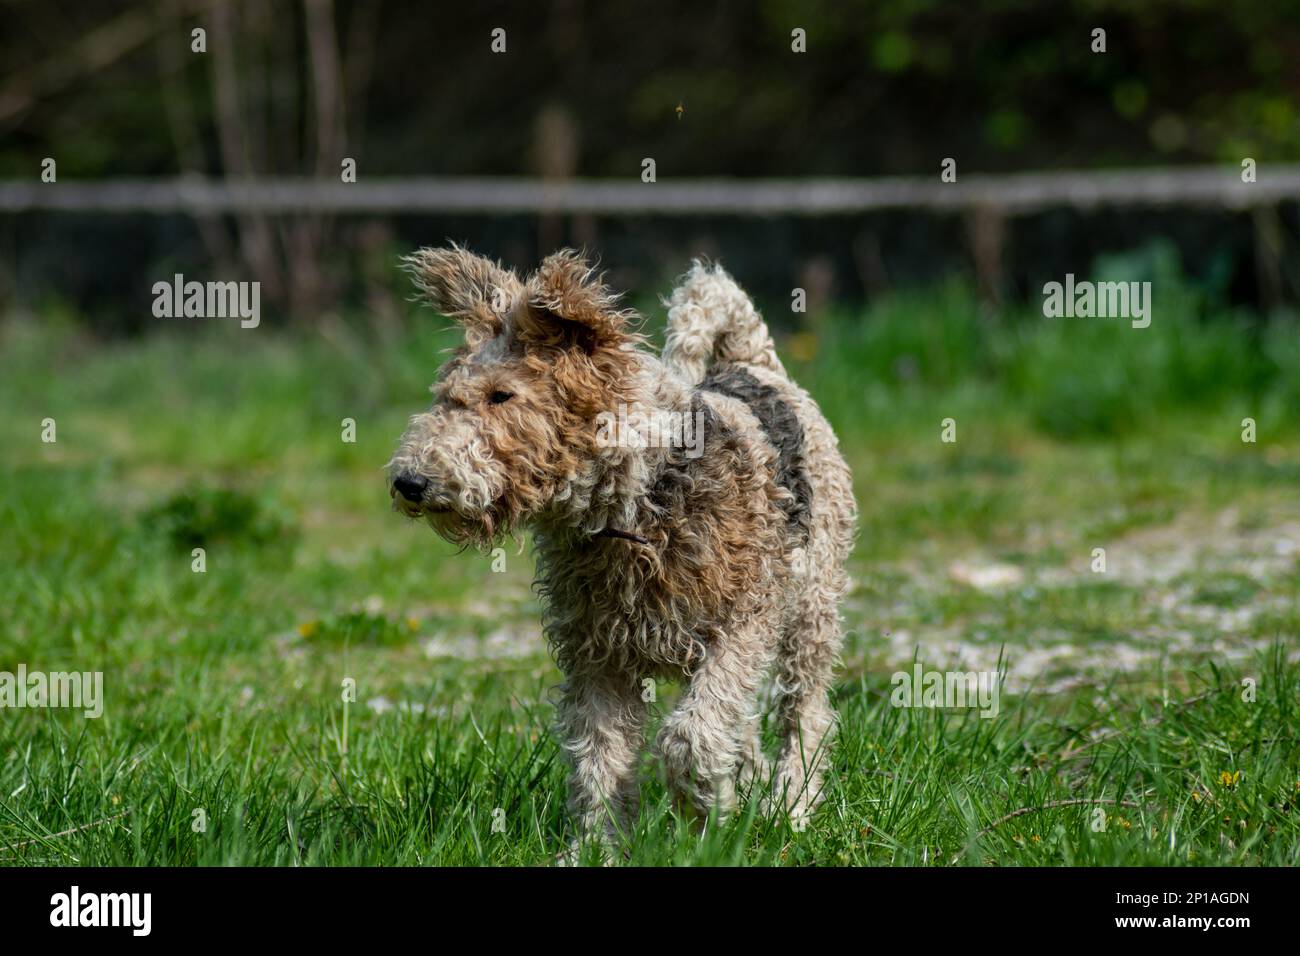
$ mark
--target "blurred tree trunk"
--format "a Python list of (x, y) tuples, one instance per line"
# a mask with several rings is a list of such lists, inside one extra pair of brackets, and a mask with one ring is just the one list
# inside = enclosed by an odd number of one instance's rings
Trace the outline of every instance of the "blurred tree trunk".
[[(338, 182), (344, 157), (357, 158), (355, 148), (348, 150), (347, 103), (361, 103), (370, 74), (378, 18), (372, 13), (353, 17), (350, 53), (359, 59), (354, 70), (346, 69), (340, 52), (333, 0), (303, 0), (300, 7), (270, 4), (264, 0), (235, 0), (215, 6), (209, 26), (210, 88), (213, 130), (221, 167), (211, 172), (231, 180), (255, 179), (263, 176), (305, 174)], [(262, 284), (264, 299), (286, 310), (292, 322), (308, 321), (336, 298), (338, 290), (326, 261), (335, 243), (336, 221), (323, 211), (271, 217), (254, 210), (233, 215), (234, 249), (248, 275)], [(195, 161), (192, 149), (187, 156), (178, 137), (182, 169)], [(306, 58), (298, 56), (299, 27)]]
[[(242, 101), (238, 70), (235, 60), (235, 49), (254, 50), (254, 39), (245, 31), (241, 31), (242, 20), (236, 3), (219, 4), (214, 12), (209, 46), (212, 68), (212, 88), (214, 120), (221, 157), (222, 172), (228, 178), (254, 178), (250, 153), (249, 114)], [(282, 272), (266, 217), (256, 212), (235, 213), (237, 241), (242, 260), (252, 276), (263, 284), (263, 294), (271, 301), (286, 304)]]
[(1282, 280), (1283, 236), (1278, 208), (1273, 205), (1261, 205), (1254, 208), (1251, 214), (1254, 237), (1254, 248), (1257, 286), (1261, 311), (1267, 314), (1276, 309), (1282, 301)]
[[(578, 140), (577, 127), (569, 110), (564, 106), (552, 103), (543, 108), (536, 119), (534, 131), (534, 158), (536, 171), (543, 182), (553, 185), (562, 185), (574, 177), (578, 164)], [(541, 214), (538, 221), (538, 252), (540, 257), (559, 247), (564, 241), (564, 217), (562, 213), (546, 211)]]
[(966, 217), (966, 227), (980, 295), (984, 302), (994, 306), (1001, 305), (1003, 292), (1003, 250), (1005, 235), (1005, 222), (1002, 210), (991, 204), (984, 203), (975, 207)]
[[(202, 176), (206, 168), (201, 131), (187, 84), (185, 68), (190, 54), (188, 45), (180, 43), (174, 33), (160, 31), (156, 39), (155, 48), (163, 107), (173, 147), (178, 157), (177, 167), (183, 176)], [(196, 223), (204, 246), (219, 271), (227, 272), (237, 268), (229, 236), (219, 215), (212, 213), (202, 213), (196, 216)], [(169, 0), (165, 4), (178, 19), (185, 12), (182, 0)]]

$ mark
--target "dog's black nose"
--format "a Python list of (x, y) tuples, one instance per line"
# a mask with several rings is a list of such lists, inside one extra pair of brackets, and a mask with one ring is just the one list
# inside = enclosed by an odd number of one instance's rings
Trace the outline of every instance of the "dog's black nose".
[(422, 500), (423, 493), (428, 485), (428, 480), (418, 475), (404, 474), (395, 478), (393, 482), (394, 487), (403, 498), (411, 502), (418, 502)]

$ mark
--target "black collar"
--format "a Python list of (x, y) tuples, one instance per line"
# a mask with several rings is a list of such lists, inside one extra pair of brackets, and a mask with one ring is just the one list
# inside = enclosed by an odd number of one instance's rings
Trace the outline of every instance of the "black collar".
[(600, 531), (595, 533), (593, 537), (610, 537), (629, 541), (644, 545), (650, 545), (649, 540), (643, 536), (609, 527), (605, 527)]

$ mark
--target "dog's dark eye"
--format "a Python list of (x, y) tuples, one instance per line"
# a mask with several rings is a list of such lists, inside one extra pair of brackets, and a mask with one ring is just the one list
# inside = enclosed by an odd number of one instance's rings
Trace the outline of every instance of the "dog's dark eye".
[(508, 401), (514, 397), (513, 393), (501, 390), (496, 390), (491, 393), (489, 400), (492, 404), (501, 404)]

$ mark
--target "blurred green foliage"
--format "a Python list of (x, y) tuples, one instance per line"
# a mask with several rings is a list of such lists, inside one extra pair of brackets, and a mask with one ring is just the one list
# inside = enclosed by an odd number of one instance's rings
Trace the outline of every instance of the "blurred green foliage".
[(240, 541), (259, 546), (274, 543), (287, 543), (293, 540), (291, 521), (283, 510), (250, 494), (231, 488), (201, 486), (174, 494), (144, 514), (141, 520), (143, 530), (151, 534), (160, 534), (179, 548), (187, 549), (207, 546), (215, 542)]
[[(702, 6), (677, 0), (648, 5), (553, 2), (442, 5), (345, 0), (332, 6), (345, 103), (346, 155), (358, 157), (362, 174), (532, 174), (544, 160), (536, 128), (545, 109), (560, 110), (573, 133), (574, 174), (635, 177), (642, 157), (655, 156), (662, 176), (932, 173), (943, 156), (959, 157), (963, 171), (1202, 161), (1236, 162), (1246, 155), (1273, 162), (1300, 158), (1295, 63), (1300, 56), (1300, 9), (1294, 1), (1226, 5), (1209, 0), (1069, 0), (1047, 4), (1030, 0), (769, 1)], [(146, 6), (115, 1), (65, 8), (30, 2), (7, 9), (0, 41), (0, 101), (12, 104), (1, 121), (0, 176), (34, 177), (43, 156), (56, 156), (66, 176), (160, 175), (198, 166), (212, 173), (223, 165), (215, 121), (214, 67), (222, 41), (210, 13), (178, 16), (171, 5)], [(316, 87), (302, 5), (231, 2), (231, 47), (242, 85), (238, 109), (254, 119), (247, 150), (264, 172), (311, 172)], [(96, 31), (133, 26), (135, 41), (95, 58)], [(191, 53), (190, 30), (209, 29), (208, 53)], [(491, 53), (490, 30), (507, 29), (507, 52)], [(806, 30), (807, 53), (791, 52), (791, 32)], [(1092, 30), (1106, 30), (1106, 52), (1092, 52)]]
[(1095, 281), (1151, 282), (1151, 325), (1136, 329), (1125, 318), (1044, 318), (1041, 293), (1032, 289), (1026, 302), (996, 310), (981, 303), (968, 282), (952, 280), (934, 289), (890, 296), (869, 307), (857, 321), (828, 315), (821, 323), (822, 337), (811, 360), (795, 365), (797, 378), (818, 382), (823, 406), (834, 420), (851, 421), (862, 413), (864, 399), (869, 414), (911, 425), (908, 409), (914, 404), (933, 410), (932, 396), (940, 391), (963, 400), (962, 411), (987, 416), (1012, 407), (1045, 434), (1066, 440), (1146, 434), (1177, 415), (1208, 409), (1223, 415), (1225, 436), (1235, 437), (1241, 417), (1255, 417), (1262, 425), (1300, 424), (1300, 335), (1291, 316), (1278, 315), (1270, 322), (1249, 311), (1230, 308), (1212, 287), (1188, 281), (1170, 244), (1159, 241), (1124, 254), (1100, 257), (1090, 277)]

